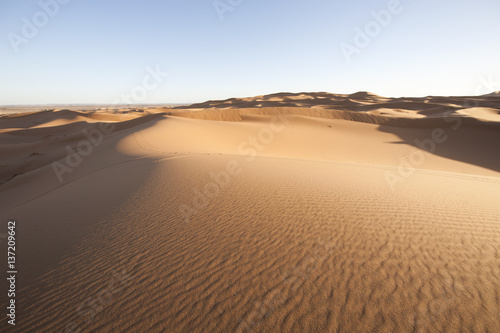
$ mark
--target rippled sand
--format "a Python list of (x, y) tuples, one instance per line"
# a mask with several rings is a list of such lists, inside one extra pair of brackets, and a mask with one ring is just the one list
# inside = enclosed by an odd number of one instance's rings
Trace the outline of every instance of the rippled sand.
[[(432, 138), (432, 131), (444, 123), (442, 117), (434, 123), (420, 123), (410, 128), (375, 117), (376, 121), (322, 117), (327, 107), (306, 116), (298, 108), (272, 107), (267, 111), (243, 103), (241, 113), (228, 108), (228, 120), (189, 119), (193, 110), (180, 110), (176, 116), (155, 112), (119, 114), (105, 113), (91, 115), (75, 111), (49, 111), (30, 115), (0, 118), (0, 152), (3, 156), (0, 191), (0, 218), (17, 220), (18, 291), (18, 331), (23, 332), (124, 332), (483, 332), (500, 332), (500, 161), (497, 151), (500, 137), (494, 121), (474, 123), (469, 109), (451, 116), (462, 117), (460, 127), (441, 127), (447, 138), (430, 153), (422, 150), (414, 141)], [(103, 122), (115, 126), (60, 182), (51, 163), (65, 160), (67, 144), (74, 147), (87, 138), (82, 131), (96, 131)], [(368, 103), (391, 103), (371, 95), (351, 95)], [(404, 116), (404, 121), (428, 121), (436, 115), (422, 117)], [(211, 115), (225, 116), (221, 102)], [(274, 102), (282, 102), (287, 96), (274, 96)], [(366, 113), (371, 111), (347, 110), (343, 112)]]

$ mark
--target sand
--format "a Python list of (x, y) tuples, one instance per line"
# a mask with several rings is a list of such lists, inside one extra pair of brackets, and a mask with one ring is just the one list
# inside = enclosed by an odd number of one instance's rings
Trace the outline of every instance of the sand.
[[(496, 94), (472, 97), (387, 98), (362, 92), (348, 95), (322, 93), (278, 94), (210, 102), (173, 108), (149, 108), (139, 111), (112, 111), (51, 110), (0, 117), (0, 218), (4, 234), (8, 219), (16, 219), (17, 262), (16, 332), (397, 332), (500, 332), (500, 315), (500, 97)], [(3, 317), (0, 331), (12, 329)], [(2, 304), (7, 304), (6, 293), (2, 291)]]

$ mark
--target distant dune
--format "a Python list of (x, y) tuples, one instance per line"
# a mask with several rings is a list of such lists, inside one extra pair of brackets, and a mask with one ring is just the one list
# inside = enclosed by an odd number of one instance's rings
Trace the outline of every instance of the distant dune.
[[(297, 94), (283, 93), (246, 98), (212, 101), (186, 106), (176, 107), (172, 115), (179, 115), (190, 118), (233, 121), (240, 120), (238, 114), (250, 114), (271, 115), (277, 112), (281, 114), (291, 114), (330, 119), (342, 119), (379, 124), (387, 124), (393, 126), (416, 127), (438, 125), (443, 127), (443, 118), (459, 116), (468, 124), (476, 124), (496, 127), (500, 119), (500, 96), (492, 94), (476, 97), (442, 97), (408, 98), (387, 98), (366, 92), (360, 92), (350, 95), (343, 95), (324, 93), (301, 93)], [(488, 117), (487, 121), (492, 120), (496, 123), (483, 123), (481, 117), (475, 115), (486, 109), (494, 118)], [(470, 109), (477, 112), (466, 112)], [(188, 110), (188, 112), (183, 112), (179, 110)], [(457, 113), (460, 109), (461, 113)]]
[(480, 96), (456, 97), (388, 98), (361, 91), (350, 95), (323, 93), (286, 93), (212, 101), (187, 106), (85, 111), (68, 108), (0, 116), (0, 220), (17, 220), (18, 291), (16, 301), (19, 332), (494, 332), (500, 332), (500, 94), (496, 93)]

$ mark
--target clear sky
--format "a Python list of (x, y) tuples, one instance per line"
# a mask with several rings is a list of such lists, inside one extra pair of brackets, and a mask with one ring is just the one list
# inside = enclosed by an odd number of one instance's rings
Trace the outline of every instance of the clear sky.
[[(344, 1), (336, 0), (153, 0), (1, 0), (0, 8), (0, 104), (109, 103), (129, 99), (137, 103), (184, 103), (226, 98), (251, 96), (279, 92), (324, 91), (336, 93), (367, 91), (386, 96), (471, 95), (490, 92), (488, 87), (478, 88), (481, 78), (491, 77), (495, 83), (500, 81), (500, 0), (399, 0)], [(373, 11), (380, 13), (377, 21)], [(149, 72), (156, 72), (156, 80)]]

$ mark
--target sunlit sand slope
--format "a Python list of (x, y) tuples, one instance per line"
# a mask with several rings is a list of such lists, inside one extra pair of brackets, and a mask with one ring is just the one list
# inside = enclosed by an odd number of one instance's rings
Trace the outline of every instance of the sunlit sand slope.
[[(177, 110), (177, 116), (142, 113), (91, 115), (65, 110), (0, 118), (1, 183), (0, 188), (0, 220), (17, 220), (18, 290), (16, 294), (18, 332), (275, 332), (500, 332), (500, 163), (494, 106), (482, 106), (481, 121), (468, 122), (475, 110), (455, 112), (447, 122), (443, 116), (431, 126), (407, 126), (383, 123), (288, 112), (273, 106), (268, 110), (233, 113), (234, 119), (211, 120), (189, 116), (192, 109)], [(338, 97), (387, 103), (391, 100), (366, 93)], [(404, 121), (432, 121), (432, 116), (405, 115)], [(274, 102), (304, 98), (276, 94)], [(225, 116), (225, 110), (206, 111), (205, 115)], [(434, 97), (434, 102), (454, 104), (453, 98), (444, 101)], [(69, 152), (83, 152), (80, 160)], [(8, 327), (3, 321), (0, 332)]]

